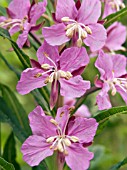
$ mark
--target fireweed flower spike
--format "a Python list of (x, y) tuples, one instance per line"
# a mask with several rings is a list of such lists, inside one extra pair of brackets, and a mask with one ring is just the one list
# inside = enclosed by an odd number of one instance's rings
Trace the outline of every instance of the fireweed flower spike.
[(8, 29), (10, 34), (12, 35), (17, 32), (21, 31), (22, 32), (19, 36), (17, 42), (18, 45), (21, 49), (26, 42), (27, 44), (28, 38), (28, 34), (30, 31), (34, 31), (38, 30), (41, 26), (43, 24), (36, 25), (36, 21), (40, 18), (45, 11), (46, 10), (47, 0), (43, 0), (43, 2), (40, 2), (35, 4), (33, 0), (32, 6), (30, 3), (30, 0), (12, 0), (8, 8), (7, 9), (7, 13), (9, 17), (7, 18), (2, 16), (1, 18), (0, 16), (0, 27), (2, 27)]
[(109, 15), (116, 12), (125, 7), (125, 3), (124, 5), (123, 0), (100, 0), (105, 3), (103, 17), (104, 18)]
[(72, 37), (72, 40), (76, 43), (78, 47), (81, 47), (83, 42), (92, 49), (90, 50), (92, 51), (96, 51), (102, 48), (105, 42), (106, 38), (106, 31), (102, 25), (98, 23), (97, 22), (101, 14), (101, 4), (99, 0), (83, 0), (81, 4), (76, 7), (75, 1), (71, 0), (62, 1), (64, 0), (58, 0), (57, 3), (55, 16), (56, 18), (56, 24), (50, 27), (47, 27), (43, 28), (43, 35), (45, 39), (49, 44), (54, 46), (56, 45), (60, 45), (64, 43), (69, 41)]
[(69, 106), (64, 106), (58, 109), (57, 114), (55, 119), (50, 116), (46, 116), (40, 106), (38, 106), (29, 114), (30, 126), (32, 130), (33, 134), (33, 135), (26, 139), (26, 140), (23, 144), (21, 150), (23, 154), (23, 159), (31, 166), (35, 166), (39, 164), (42, 160), (49, 156), (53, 155), (54, 152), (57, 152), (60, 156), (58, 161), (59, 163), (64, 165), (65, 160), (67, 164), (71, 169), (72, 170), (76, 170), (78, 169), (83, 170), (87, 170), (89, 166), (89, 162), (93, 157), (93, 153), (89, 152), (87, 148), (92, 142), (96, 132), (98, 124), (95, 119), (91, 118), (87, 119), (88, 118), (76, 117), (70, 117), (69, 110)]
[(126, 103), (127, 105), (127, 79), (126, 62), (126, 57), (122, 55), (118, 54), (113, 55), (107, 54), (106, 54), (102, 51), (100, 51), (99, 55), (95, 63), (95, 65), (98, 69), (100, 72), (101, 76), (99, 81), (98, 78), (95, 80), (95, 85), (98, 87), (102, 88), (97, 97), (97, 103), (100, 111), (101, 110), (107, 109), (111, 107), (111, 105), (108, 94), (108, 91), (111, 90), (111, 95), (115, 96), (116, 92), (120, 93), (120, 94)]
[(66, 96), (66, 94), (73, 98), (82, 96), (85, 92), (86, 90), (90, 88), (90, 82), (88, 81), (84, 81), (80, 75), (83, 71), (85, 66), (89, 63), (89, 58), (86, 51), (84, 47), (80, 48), (76, 47), (69, 48), (63, 51), (63, 52), (59, 57), (58, 49), (57, 47), (53, 47), (48, 44), (45, 41), (44, 43), (38, 50), (37, 54), (39, 63), (34, 60), (31, 62), (33, 66), (33, 68), (29, 68), (24, 71), (22, 73), (20, 81), (18, 82), (17, 89), (20, 94), (26, 94), (33, 90), (33, 89), (40, 88), (48, 84), (48, 83), (52, 83), (51, 84), (50, 107), (53, 108), (57, 100), (58, 94), (59, 84), (60, 82), (60, 93), (62, 96)]

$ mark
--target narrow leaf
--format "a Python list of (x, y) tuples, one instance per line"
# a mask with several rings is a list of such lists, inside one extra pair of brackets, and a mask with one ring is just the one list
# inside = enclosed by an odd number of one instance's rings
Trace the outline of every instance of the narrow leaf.
[(122, 17), (127, 15), (127, 7), (124, 8), (119, 11), (108, 16), (103, 20), (107, 21), (104, 23), (105, 28), (107, 28), (112, 24), (117, 21), (119, 21), (123, 18)]
[(8, 138), (5, 144), (3, 154), (3, 158), (7, 161), (13, 164), (15, 168), (15, 169), (20, 170), (20, 166), (19, 165), (16, 161), (16, 144), (13, 133), (11, 131), (11, 133)]
[(0, 156), (0, 167), (4, 170), (15, 170), (14, 166), (12, 165), (14, 164), (9, 163), (2, 158)]
[(122, 161), (113, 166), (110, 170), (117, 170), (123, 166), (123, 165), (127, 164), (127, 157)]

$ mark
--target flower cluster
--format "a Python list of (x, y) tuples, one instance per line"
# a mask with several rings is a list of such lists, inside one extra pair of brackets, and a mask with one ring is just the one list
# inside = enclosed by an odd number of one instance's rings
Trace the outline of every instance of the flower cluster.
[[(33, 134), (23, 143), (21, 150), (22, 151), (24, 160), (31, 166), (37, 166), (44, 158), (57, 154), (58, 169), (62, 170), (65, 162), (73, 170), (85, 170), (89, 168), (89, 161), (94, 157), (93, 153), (88, 151), (87, 147), (91, 145), (97, 129), (98, 124), (94, 118), (92, 118), (87, 106), (83, 105), (74, 113), (72, 111), (76, 102), (76, 98), (85, 97), (88, 90), (91, 91), (91, 84), (89, 80), (84, 80), (82, 74), (90, 61), (90, 56), (96, 56), (95, 66), (98, 70), (101, 76), (95, 76), (94, 85), (99, 91), (96, 100), (99, 110), (103, 110), (112, 107), (110, 99), (110, 93), (113, 97), (118, 92), (126, 103), (127, 105), (127, 83), (126, 56), (114, 52), (117, 50), (126, 50), (122, 46), (126, 38), (126, 27), (117, 22), (114, 23), (106, 30), (99, 19), (102, 15), (102, 20), (111, 13), (118, 11), (125, 6), (121, 0), (93, 0), (78, 0), (75, 4), (75, 0), (57, 0), (55, 11), (53, 14), (53, 18), (54, 24), (49, 26), (43, 26), (42, 33), (44, 40), (42, 44), (37, 51), (37, 55), (38, 61), (31, 59), (31, 68), (28, 68), (21, 73), (20, 79), (17, 85), (17, 90), (20, 94), (25, 95), (38, 88), (42, 88), (47, 85), (50, 95), (49, 105), (51, 112), (57, 110), (57, 114), (53, 115), (46, 115), (41, 106), (37, 106), (29, 115), (30, 125)], [(12, 0), (7, 10), (8, 17), (0, 17), (0, 27), (7, 28), (11, 36), (15, 33), (19, 32), (17, 43), (20, 48), (29, 43), (28, 35), (33, 31), (39, 30), (43, 24), (37, 24), (37, 20), (46, 12), (47, 0), (43, 0), (43, 2), (37, 2), (33, 0), (31, 5), (29, 0)], [(101, 16), (102, 11), (101, 4), (104, 3), (104, 10)]]

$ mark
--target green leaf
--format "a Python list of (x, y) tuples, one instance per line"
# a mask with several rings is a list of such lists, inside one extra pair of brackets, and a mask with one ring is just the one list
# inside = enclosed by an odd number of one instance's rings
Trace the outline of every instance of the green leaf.
[(18, 46), (11, 38), (9, 33), (6, 29), (0, 28), (0, 36), (4, 37), (2, 38), (7, 38), (11, 43), (13, 48), (19, 59), (23, 65), (24, 68), (27, 68), (31, 66), (29, 57), (21, 50)]
[(127, 164), (127, 156), (124, 160), (118, 163), (112, 167), (111, 168), (110, 170), (117, 170), (123, 166), (123, 165)]
[(118, 114), (116, 115), (121, 114), (127, 114), (127, 106), (122, 106), (118, 107), (114, 107), (112, 108), (101, 112), (95, 116), (93, 117), (98, 121), (96, 122), (102, 123), (100, 122), (105, 122), (107, 120), (112, 116)]
[(25, 130), (21, 127), (18, 120), (17, 121), (17, 117), (15, 117), (15, 113), (9, 108), (7, 104), (1, 96), (0, 99), (0, 121), (3, 122), (9, 123), (10, 125), (13, 129), (13, 131), (14, 133), (21, 142), (25, 142), (24, 141), (28, 136), (28, 135)]
[(1, 6), (0, 7), (0, 14), (1, 16), (5, 16), (6, 14), (6, 9)]
[(13, 165), (13, 164), (7, 162), (7, 161), (0, 157), (0, 167), (4, 170), (15, 170), (15, 169)]
[(127, 15), (127, 7), (124, 8), (119, 11), (108, 16), (103, 20), (107, 21), (104, 23), (105, 28), (107, 28), (112, 24), (117, 21), (120, 21), (121, 20), (123, 16)]
[(5, 85), (1, 84), (0, 85), (0, 89), (2, 93), (3, 98), (6, 103), (10, 109), (11, 111), (12, 109), (13, 113), (12, 115), (9, 115), (14, 119), (17, 124), (18, 122), (19, 127), (20, 125), (21, 127), (25, 132), (25, 133), (29, 135), (31, 134), (31, 130), (30, 129), (27, 115), (23, 107), (20, 103), (15, 95), (10, 89), (10, 88)]
[(19, 165), (16, 161), (16, 144), (13, 133), (11, 133), (8, 138), (6, 142), (4, 147), (3, 156), (2, 157), (7, 161), (13, 164), (15, 168), (15, 169), (20, 170), (20, 166)]

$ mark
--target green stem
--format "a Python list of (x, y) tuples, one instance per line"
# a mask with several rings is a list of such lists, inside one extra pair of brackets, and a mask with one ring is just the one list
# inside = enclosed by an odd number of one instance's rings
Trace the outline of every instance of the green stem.
[(36, 42), (40, 47), (42, 44), (42, 43), (38, 37), (32, 32), (29, 33), (29, 34)]
[(73, 112), (72, 111), (72, 115), (76, 112), (79, 107), (83, 104), (89, 94), (90, 95), (92, 93), (97, 91), (101, 89), (99, 88), (98, 88), (94, 86), (95, 87), (92, 87), (88, 90), (86, 92), (80, 99), (78, 99), (75, 105), (75, 108)]

